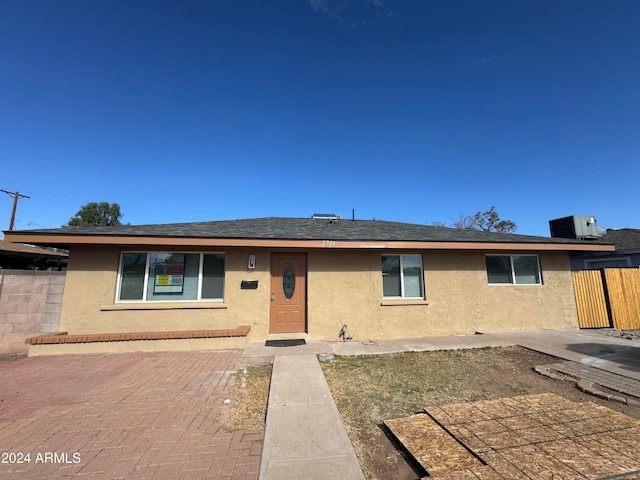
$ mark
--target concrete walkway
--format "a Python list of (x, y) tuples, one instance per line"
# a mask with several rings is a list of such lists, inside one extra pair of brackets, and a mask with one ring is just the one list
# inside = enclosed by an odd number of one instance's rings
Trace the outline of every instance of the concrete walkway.
[(337, 355), (386, 354), (413, 351), (426, 351), (496, 347), (511, 346), (515, 343), (500, 338), (484, 335), (460, 335), (458, 336), (428, 337), (427, 338), (392, 340), (361, 342), (340, 342), (332, 344), (332, 352)]
[(558, 330), (515, 331), (503, 332), (483, 332), (488, 336), (522, 346), (526, 348), (551, 355), (562, 359), (569, 360), (622, 376), (640, 381), (640, 342), (610, 336), (596, 330)]
[(307, 480), (337, 478), (348, 480), (353, 479), (365, 479), (332, 397), (316, 356), (308, 354), (294, 356), (288, 355), (276, 356), (274, 360), (267, 414), (265, 435), (260, 470), (260, 480), (276, 480), (303, 479)]
[(476, 348), (511, 346), (516, 343), (491, 335), (460, 335), (458, 336), (428, 337), (423, 338), (391, 340), (334, 342), (330, 343), (323, 340), (310, 339), (306, 338), (306, 344), (297, 346), (281, 347), (265, 346), (265, 341), (255, 341), (248, 344), (243, 353), (242, 357), (272, 357), (311, 354), (309, 355), (332, 354), (344, 356), (357, 355), (386, 354), (411, 351), (425, 351)]

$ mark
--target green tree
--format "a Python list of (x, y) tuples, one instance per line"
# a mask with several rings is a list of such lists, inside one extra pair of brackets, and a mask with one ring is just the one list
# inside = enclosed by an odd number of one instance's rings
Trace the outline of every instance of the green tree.
[(120, 211), (120, 207), (117, 203), (99, 202), (90, 202), (83, 206), (69, 221), (65, 226), (95, 227), (123, 225), (119, 220), (124, 216)]
[(452, 224), (456, 228), (471, 230), (477, 230), (491, 232), (513, 233), (516, 229), (516, 223), (510, 220), (502, 220), (493, 205), (489, 210), (466, 216), (461, 215), (459, 219)]

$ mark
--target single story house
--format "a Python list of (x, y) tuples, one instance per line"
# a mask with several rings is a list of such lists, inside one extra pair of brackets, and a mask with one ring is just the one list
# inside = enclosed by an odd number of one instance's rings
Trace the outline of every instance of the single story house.
[(71, 351), (91, 351), (79, 345), (95, 340), (137, 349), (145, 339), (173, 339), (168, 342), (145, 342), (155, 348), (215, 348), (208, 332), (242, 332), (243, 341), (303, 336), (338, 341), (341, 331), (356, 340), (396, 339), (472, 333), (483, 330), (578, 328), (569, 256), (574, 252), (613, 252), (614, 246), (579, 240), (486, 232), (375, 220), (348, 220), (324, 214), (310, 218), (263, 218), (176, 224), (85, 228), (76, 227), (4, 232), (8, 241), (69, 248), (70, 254), (60, 324), (69, 337), (58, 339)]

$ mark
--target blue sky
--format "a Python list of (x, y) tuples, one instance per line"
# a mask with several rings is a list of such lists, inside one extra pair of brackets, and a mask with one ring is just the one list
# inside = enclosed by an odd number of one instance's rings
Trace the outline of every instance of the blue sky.
[[(307, 217), (316, 212), (390, 220), (423, 224), (446, 223), (495, 205), (501, 217), (517, 222), (518, 233), (548, 236), (548, 220), (569, 215), (593, 215), (604, 228), (640, 228), (640, 2), (633, 0), (600, 1), (546, 0), (519, 1), (439, 0), (222, 0), (218, 1), (66, 0), (2, 0), (0, 8), (0, 188), (31, 196), (18, 202), (15, 229), (56, 228), (67, 222), (85, 203), (104, 201), (120, 203), (124, 222), (135, 224), (186, 222), (269, 216)], [(0, 229), (8, 229), (13, 199), (0, 194)]]

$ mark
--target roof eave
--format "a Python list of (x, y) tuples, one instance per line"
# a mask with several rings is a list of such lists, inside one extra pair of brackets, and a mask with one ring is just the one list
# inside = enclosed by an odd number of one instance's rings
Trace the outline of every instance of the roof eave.
[(544, 251), (576, 251), (609, 252), (615, 251), (615, 245), (586, 243), (500, 242), (429, 241), (405, 241), (356, 240), (350, 241), (340, 240), (298, 239), (247, 238), (178, 237), (98, 235), (51, 235), (41, 234), (9, 233), (4, 237), (7, 241), (51, 246), (96, 245), (131, 245), (167, 247), (238, 247), (336, 249), (404, 249), (437, 250), (491, 250)]

